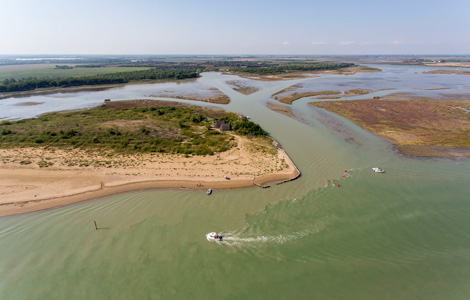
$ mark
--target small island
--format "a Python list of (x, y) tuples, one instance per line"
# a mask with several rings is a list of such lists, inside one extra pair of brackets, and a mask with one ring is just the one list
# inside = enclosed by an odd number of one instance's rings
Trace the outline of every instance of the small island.
[(221, 110), (187, 105), (182, 103), (147, 100), (129, 101), (108, 101), (96, 108), (78, 111), (46, 114), (34, 119), (0, 122), (0, 158), (0, 184), (1, 188), (0, 215), (9, 215), (53, 207), (126, 191), (145, 188), (171, 188), (200, 190), (248, 187), (256, 185), (263, 187), (295, 179), (301, 174), (280, 146), (258, 125), (241, 116)]

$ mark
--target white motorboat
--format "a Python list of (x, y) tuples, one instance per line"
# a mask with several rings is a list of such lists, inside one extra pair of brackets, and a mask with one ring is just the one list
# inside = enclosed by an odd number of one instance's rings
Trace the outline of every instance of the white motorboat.
[(206, 192), (207, 195), (211, 195), (212, 193), (212, 189), (208, 189)]
[(217, 241), (222, 241), (223, 237), (223, 236), (216, 233), (216, 232), (213, 232), (206, 234), (206, 237), (208, 241), (214, 241), (219, 242)]
[(385, 171), (379, 167), (375, 167), (371, 169), (373, 170), (373, 171), (377, 173), (384, 173)]

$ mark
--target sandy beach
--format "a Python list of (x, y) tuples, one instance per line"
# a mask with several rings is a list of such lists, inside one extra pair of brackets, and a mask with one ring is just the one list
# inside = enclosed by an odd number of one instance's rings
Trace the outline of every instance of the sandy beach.
[(238, 146), (227, 151), (210, 156), (190, 156), (152, 153), (127, 155), (93, 150), (63, 150), (40, 148), (0, 149), (0, 216), (17, 214), (56, 207), (113, 194), (142, 189), (169, 188), (203, 190), (210, 188), (215, 190), (270, 185), (297, 178), (300, 173), (283, 149), (277, 148), (271, 153), (261, 149), (266, 149), (250, 139), (238, 137)]

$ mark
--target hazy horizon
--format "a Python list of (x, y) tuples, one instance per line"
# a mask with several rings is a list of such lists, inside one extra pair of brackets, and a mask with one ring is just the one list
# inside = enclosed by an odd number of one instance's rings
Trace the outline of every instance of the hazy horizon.
[(76, 5), (57, 0), (47, 0), (40, 2), (29, 0), (3, 2), (0, 27), (4, 28), (0, 50), (2, 55), (32, 55), (40, 53), (68, 55), (278, 55), (441, 55), (470, 55), (470, 39), (467, 32), (470, 27), (470, 20), (466, 17), (470, 11), (470, 2), (465, 0), (450, 0), (444, 3), (437, 0), (396, 1), (391, 4), (359, 0), (354, 2), (343, 0), (326, 3), (313, 3), (309, 1), (295, 0), (288, 3), (276, 0), (224, 2), (209, 0), (197, 2), (186, 0), (176, 2), (139, 0), (133, 2), (104, 0), (99, 2), (85, 0)]
[(33, 53), (27, 54), (23, 53), (13, 54), (4, 54), (0, 53), (0, 57), (35, 58), (43, 58), (48, 59), (55, 58), (52, 56), (61, 56), (56, 58), (95, 56), (112, 56), (123, 57), (127, 56), (142, 57), (148, 56), (149, 57), (174, 57), (178, 58), (183, 57), (198, 57), (202, 58), (211, 57), (244, 57), (248, 58), (255, 57), (327, 57), (373, 57), (465, 57), (470, 56), (470, 53), (458, 54), (453, 53), (419, 54), (272, 54), (268, 53), (264, 54), (242, 54), (238, 53), (219, 54), (215, 53), (201, 54), (196, 53), (194, 54), (187, 54), (173, 53), (175, 54), (165, 53), (160, 54), (152, 53), (145, 53), (141, 54), (131, 53), (124, 54), (112, 53), (85, 53), (81, 54), (75, 53)]

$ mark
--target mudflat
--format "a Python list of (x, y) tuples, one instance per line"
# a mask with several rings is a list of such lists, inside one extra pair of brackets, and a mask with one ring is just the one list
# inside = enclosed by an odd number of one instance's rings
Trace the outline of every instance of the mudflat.
[(450, 157), (457, 156), (470, 156), (470, 103), (466, 101), (447, 101), (405, 100), (388, 100), (371, 99), (367, 100), (343, 101), (310, 102), (311, 105), (325, 109), (348, 119), (369, 131), (388, 140), (397, 146), (402, 152), (413, 155), (422, 156)]
[(424, 73), (429, 74), (448, 74), (465, 75), (470, 75), (470, 70), (449, 70), (444, 69), (440, 70), (436, 70), (424, 72)]

